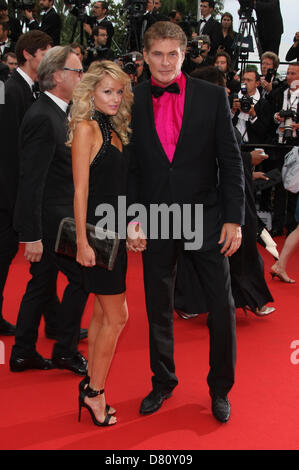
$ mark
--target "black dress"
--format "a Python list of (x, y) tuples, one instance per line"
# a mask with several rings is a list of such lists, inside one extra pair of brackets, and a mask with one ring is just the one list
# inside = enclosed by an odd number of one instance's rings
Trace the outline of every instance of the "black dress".
[[(114, 208), (115, 214), (115, 231), (118, 231), (118, 196), (125, 196), (127, 184), (127, 162), (125, 153), (121, 151), (111, 143), (111, 126), (109, 117), (97, 111), (95, 112), (95, 118), (101, 130), (103, 138), (103, 143), (97, 154), (90, 165), (89, 186), (89, 191), (87, 211), (87, 222), (96, 225), (102, 217), (96, 216), (96, 208), (101, 204), (109, 204)], [(109, 271), (99, 266), (90, 267), (83, 267), (84, 288), (90, 293), (109, 295), (120, 294), (126, 290), (125, 281), (127, 264), (126, 245), (126, 240), (121, 240), (115, 264), (113, 270)]]

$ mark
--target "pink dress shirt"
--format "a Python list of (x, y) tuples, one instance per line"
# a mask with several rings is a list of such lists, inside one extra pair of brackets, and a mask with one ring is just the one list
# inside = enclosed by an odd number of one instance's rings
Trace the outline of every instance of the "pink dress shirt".
[[(186, 78), (182, 72), (176, 78), (172, 83), (178, 83), (180, 90), (180, 94), (164, 92), (164, 94), (158, 98), (152, 97), (154, 118), (157, 133), (163, 148), (170, 162), (172, 162), (181, 129), (184, 109), (185, 98)], [(151, 77), (152, 84), (158, 86), (159, 86), (152, 77)]]

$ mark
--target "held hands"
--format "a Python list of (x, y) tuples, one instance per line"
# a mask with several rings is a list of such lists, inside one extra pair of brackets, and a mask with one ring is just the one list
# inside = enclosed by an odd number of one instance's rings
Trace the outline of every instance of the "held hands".
[(233, 255), (237, 251), (241, 244), (242, 239), (242, 235), (241, 228), (239, 224), (231, 223), (224, 223), (221, 231), (220, 238), (217, 244), (224, 244), (220, 252), (225, 255), (225, 257)]
[(43, 252), (43, 245), (42, 241), (35, 241), (37, 242), (26, 243), (25, 245), (25, 249), (24, 256), (27, 261), (34, 262), (39, 262), (41, 259)]
[(76, 261), (83, 266), (87, 267), (91, 267), (95, 266), (96, 262), (95, 261), (95, 255), (94, 251), (90, 246), (87, 241), (82, 243), (77, 243), (77, 252)]
[(133, 223), (128, 225), (126, 246), (129, 251), (137, 252), (141, 252), (145, 250), (146, 248), (146, 244), (147, 244), (145, 235), (142, 229), (141, 228), (140, 224), (133, 224)]

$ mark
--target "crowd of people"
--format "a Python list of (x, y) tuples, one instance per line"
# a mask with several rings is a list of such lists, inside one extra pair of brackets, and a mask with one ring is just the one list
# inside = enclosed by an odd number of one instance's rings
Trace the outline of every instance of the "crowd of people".
[[(145, 295), (150, 337), (150, 360), (153, 389), (141, 403), (140, 414), (155, 413), (171, 395), (178, 382), (173, 355), (173, 315), (175, 310), (185, 320), (207, 311), (210, 337), (210, 371), (207, 379), (215, 418), (227, 422), (231, 414), (228, 394), (234, 383), (236, 348), (235, 308), (241, 307), (259, 316), (270, 315), (276, 308), (266, 305), (274, 300), (265, 279), (263, 260), (257, 248), (257, 240), (276, 258), (270, 274), (287, 283), (296, 282), (287, 275), (287, 262), (299, 243), (299, 204), (297, 195), (285, 190), (280, 179), (271, 184), (271, 170), (280, 172), (287, 152), (299, 142), (299, 91), (298, 32), (287, 56), (290, 62), (285, 81), (279, 78), (279, 48), (282, 26), (279, 1), (254, 1), (262, 49), (260, 72), (250, 65), (239, 73), (232, 67), (236, 34), (231, 13), (224, 12), (219, 23), (213, 16), (215, 2), (203, 0), (200, 5), (201, 17), (196, 24), (184, 21), (180, 12), (173, 10), (166, 16), (160, 13), (161, 0), (148, 0), (145, 13), (139, 18), (129, 51), (119, 57), (113, 49), (114, 26), (107, 18), (108, 4), (97, 0), (92, 6), (93, 15), (83, 20), (87, 46), (75, 42), (60, 46), (61, 19), (53, 7), (53, 0), (40, 0), (43, 16), (40, 24), (31, 11), (25, 10), (27, 32), (23, 34), (18, 20), (9, 16), (6, 2), (0, 0), (1, 77), (5, 83), (5, 101), (0, 106), (1, 149), (0, 170), (0, 334), (16, 336), (10, 359), (10, 371), (17, 372), (32, 369), (66, 369), (84, 377), (79, 384), (79, 420), (82, 407), (87, 409), (96, 425), (107, 426), (117, 422), (115, 409), (106, 402), (104, 390), (106, 379), (118, 339), (128, 318), (126, 295), (127, 250), (142, 253)], [(202, 205), (202, 245), (196, 249), (187, 249), (185, 232), (177, 239), (172, 226), (167, 238), (162, 235), (163, 223), (158, 223), (158, 237), (149, 237), (152, 220), (128, 219), (127, 238), (121, 239), (114, 267), (111, 271), (99, 265), (86, 233), (86, 223), (96, 225), (99, 220), (98, 204), (110, 204), (118, 221), (118, 198), (125, 195), (128, 206), (139, 203), (150, 213), (152, 204), (191, 206), (191, 227), (198, 229), (196, 207)], [(10, 267), (20, 243), (24, 244), (24, 254), (30, 265), (31, 276), (19, 308), (16, 327), (2, 317), (3, 293)], [(66, 216), (75, 219), (77, 251), (76, 259), (56, 254), (55, 246), (59, 225)], [(87, 333), (80, 325), (89, 294), (94, 294), (94, 307), (88, 333), (88, 361), (78, 350), (78, 343)], [(35, 350), (42, 314), (45, 318), (46, 336), (56, 340), (51, 359), (45, 359)], [(259, 27), (269, 6), (279, 26), (275, 40)], [(57, 295), (57, 274), (64, 273), (68, 282), (61, 301)], [(257, 213), (257, 208), (272, 213), (272, 227), (269, 231)], [(273, 239), (285, 231), (287, 237), (280, 256)], [(265, 190), (257, 190), (256, 181), (265, 182)]]

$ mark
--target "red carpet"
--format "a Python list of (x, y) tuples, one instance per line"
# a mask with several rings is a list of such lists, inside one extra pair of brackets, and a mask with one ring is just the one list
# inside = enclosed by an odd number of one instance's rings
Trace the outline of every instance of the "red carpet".
[[(236, 384), (230, 395), (232, 410), (230, 422), (224, 425), (217, 422), (211, 415), (206, 377), (208, 372), (208, 331), (206, 325), (206, 314), (188, 322), (175, 316), (175, 353), (179, 385), (170, 399), (166, 401), (161, 410), (152, 416), (141, 417), (138, 412), (141, 399), (148, 393), (151, 387), (148, 353), (148, 335), (142, 281), (141, 258), (137, 255), (130, 255), (128, 277), (128, 300), (130, 319), (120, 339), (106, 387), (107, 400), (118, 410), (118, 424), (110, 428), (98, 428), (93, 425), (86, 410), (82, 410), (81, 424), (77, 418), (77, 388), (80, 378), (67, 371), (28, 371), (21, 373), (10, 373), (8, 365), (13, 338), (0, 337), (5, 346), (5, 364), (0, 365), (0, 449), (58, 449), (62, 450), (81, 449), (125, 449), (129, 450), (152, 449), (176, 450), (189, 449), (209, 450), (220, 449), (298, 449), (299, 351), (299, 323), (298, 319), (299, 277), (298, 251), (293, 257), (288, 268), (290, 276), (298, 280), (295, 285), (284, 284), (277, 280), (270, 280), (269, 271), (273, 258), (261, 248), (265, 262), (266, 278), (275, 301), (276, 312), (266, 318), (259, 318), (250, 313), (245, 317), (243, 311), (237, 310), (237, 329), (238, 347)], [(4, 310), (6, 319), (15, 323), (19, 304), (29, 276), (28, 266), (23, 257), (23, 253), (19, 252), (11, 268), (5, 294)], [(46, 339), (42, 322), (37, 349), (44, 357), (51, 357), (53, 341)], [(87, 328), (92, 308), (92, 299), (90, 299), (81, 325)], [(80, 350), (87, 355), (87, 341), (80, 342)], [(62, 275), (59, 279), (59, 293), (61, 294), (65, 281)], [(297, 340), (298, 355), (290, 344)], [(278, 239), (280, 249), (283, 239)]]

